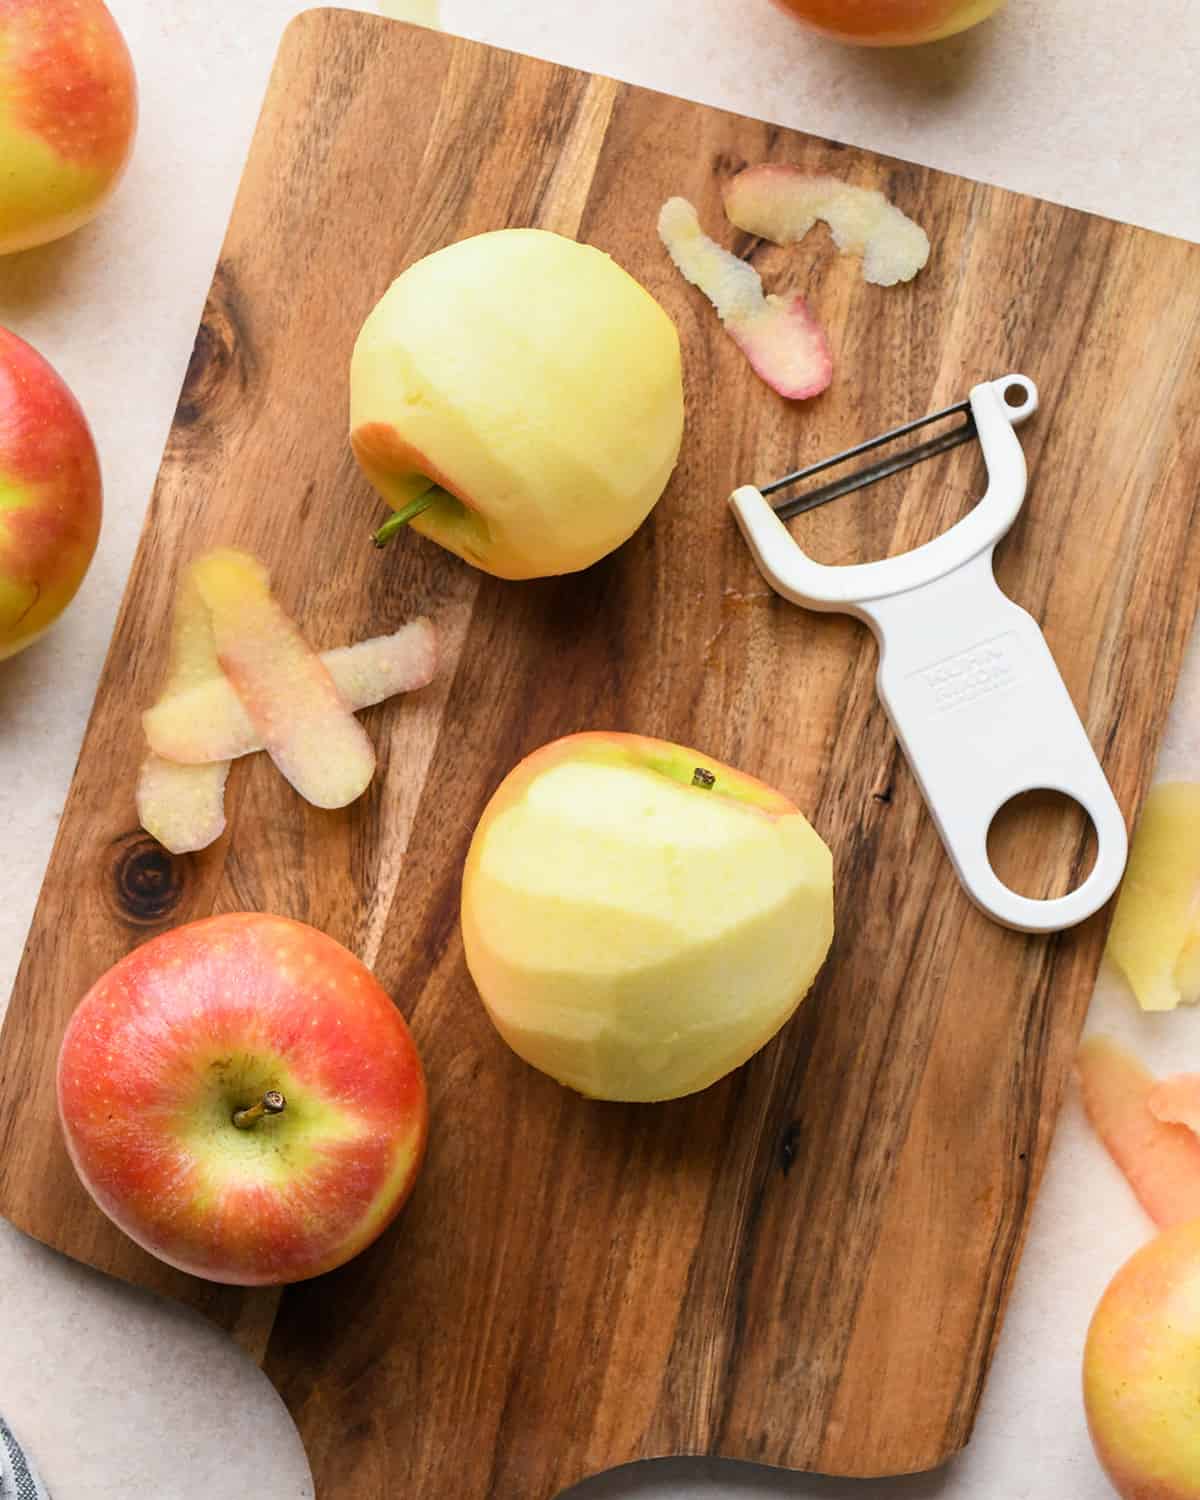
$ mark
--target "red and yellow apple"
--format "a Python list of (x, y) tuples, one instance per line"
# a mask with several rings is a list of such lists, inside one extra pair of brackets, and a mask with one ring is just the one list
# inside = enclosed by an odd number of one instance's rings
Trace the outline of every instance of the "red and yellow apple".
[(136, 126), (136, 84), (131, 58), (119, 28), (102, 0), (0, 0), (0, 255), (57, 240), (89, 220), (114, 189), (128, 160)]
[[(54, 369), (22, 339), (0, 327), (0, 659), (27, 646), (49, 626), (73, 598), (91, 562), (99, 534), (102, 504), (101, 474), (94, 442), (81, 408)], [(0, 153), (0, 180), (5, 169)]]
[(1200, 1218), (1164, 1231), (1127, 1261), (1110, 1283), (1095, 1312), (1086, 1342), (1083, 1376), (1087, 1422), (1097, 1455), (1121, 1500), (1200, 1500)]
[(750, 776), (676, 744), (630, 734), (598, 732), (569, 736), (541, 748), (510, 772), (488, 803), (472, 838), (462, 884), (462, 929), (468, 966), (490, 1017), (506, 1042), (525, 1060), (583, 1095), (640, 1102), (672, 1098), (703, 1089), (747, 1060), (781, 1028), (804, 998), (827, 953), (833, 934), (832, 859), (828, 848), (789, 799)]
[(87, 993), (68, 1024), (58, 1064), (58, 1107), (69, 1153), (83, 1185), (116, 1225), (151, 1254), (195, 1276), (240, 1285), (289, 1283), (332, 1270), (369, 1245), (398, 1213), (411, 1189), (424, 1152), (428, 1101), (420, 1062), (405, 1020), (367, 968), (336, 941), (307, 925), (270, 914), (234, 913), (198, 921), (159, 935), (121, 959)]
[(397, 278), (365, 321), (354, 349), (350, 377), (351, 444), (363, 471), (397, 514), (379, 531), (380, 542), (405, 523), (484, 571), (510, 579), (562, 574), (587, 567), (625, 541), (646, 518), (668, 481), (678, 456), (683, 424), (680, 346), (673, 322), (650, 294), (602, 250), (535, 228), (485, 233), (448, 246), (418, 261)]
[(780, 7), (826, 34), (843, 41), (872, 46), (910, 45), (935, 41), (965, 30), (990, 16), (1000, 7), (1004, 0), (775, 0)]

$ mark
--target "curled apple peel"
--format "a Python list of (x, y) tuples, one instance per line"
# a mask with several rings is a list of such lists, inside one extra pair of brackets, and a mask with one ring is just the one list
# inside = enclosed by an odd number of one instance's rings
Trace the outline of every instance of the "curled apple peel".
[[(175, 764), (163, 758), (152, 749), (140, 768), (136, 797), (140, 825), (172, 853), (181, 854), (208, 847), (225, 829), (224, 790), (229, 768), (228, 760), (200, 766)], [(156, 709), (224, 685), (209, 613), (189, 571), (180, 581), (173, 612), (167, 671)]]
[(731, 222), (743, 231), (785, 246), (802, 240), (819, 219), (828, 224), (838, 251), (863, 257), (863, 277), (867, 282), (887, 287), (913, 278), (927, 263), (931, 246), (924, 230), (877, 190), (848, 184), (832, 176), (807, 174), (791, 164), (766, 163), (742, 170), (725, 188), (725, 210)]
[(1200, 1138), (1200, 1074), (1190, 1073), (1173, 1075), (1155, 1084), (1147, 1098), (1148, 1106), (1155, 1117), (1164, 1123), (1184, 1126)]
[(1105, 1036), (1088, 1037), (1080, 1048), (1077, 1068), (1085, 1110), (1095, 1131), (1130, 1184), (1145, 1210), (1161, 1229), (1200, 1217), (1200, 1140), (1192, 1130), (1178, 1121), (1179, 1087), (1164, 1088), (1135, 1056)]
[(753, 267), (719, 245), (703, 232), (693, 205), (679, 196), (664, 203), (658, 221), (659, 236), (680, 273), (708, 297), (731, 338), (746, 356), (755, 372), (779, 394), (791, 399), (805, 399), (826, 390), (832, 377), (832, 359), (825, 333), (798, 293), (764, 296), (760, 275)]
[[(262, 737), (229, 680), (221, 674), (180, 692), (164, 696), (143, 714), (143, 727), (152, 752), (182, 764), (200, 764), (232, 759), (264, 749)], [(432, 680), (436, 667), (436, 635), (432, 623), (424, 616), (387, 635), (326, 651), (319, 656), (343, 701), (352, 712), (368, 707), (395, 695), (424, 687)]]
[(255, 557), (226, 547), (202, 555), (184, 573), (176, 598), (166, 679), (160, 699), (142, 717), (150, 751), (138, 774), (137, 803), (141, 825), (174, 854), (192, 852), (210, 845), (225, 830), (224, 788), (232, 759), (265, 747), (300, 793), (319, 806), (342, 806), (360, 793), (374, 770), (374, 752), (352, 712), (431, 682), (436, 668), (437, 638), (430, 620), (421, 617), (393, 633), (315, 655), (270, 592), (267, 572)]
[(174, 855), (196, 852), (215, 842), (225, 830), (224, 791), (230, 765), (228, 759), (204, 764), (181, 764), (151, 752), (143, 759), (135, 795), (140, 826)]
[(271, 594), (267, 571), (253, 555), (231, 548), (219, 548), (194, 562), (191, 575), (210, 614), (218, 659), (265, 748), (285, 778), (311, 804), (328, 809), (345, 806), (362, 794), (374, 774), (375, 754), (371, 742), (338, 691), (327, 668)]

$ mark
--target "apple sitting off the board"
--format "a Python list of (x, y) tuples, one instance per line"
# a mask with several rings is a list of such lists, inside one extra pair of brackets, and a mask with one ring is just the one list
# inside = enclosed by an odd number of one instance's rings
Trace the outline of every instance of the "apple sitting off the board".
[(1200, 1343), (1200, 1219), (1193, 1219), (1161, 1233), (1127, 1261), (1108, 1286), (1092, 1319), (1085, 1348), (1084, 1389), (1089, 1431), (1099, 1460), (1121, 1500), (1200, 1500), (1200, 1370), (1196, 1361)]
[(585, 733), (554, 741), (521, 762), (503, 781), (480, 818), (467, 856), (462, 893), (462, 925), (467, 963), (490, 1017), (505, 1040), (524, 1060), (587, 1096), (646, 1102), (676, 1097), (704, 1088), (746, 1061), (780, 1029), (804, 998), (828, 951), (834, 929), (831, 853), (792, 802), (756, 779), (674, 743), (622, 733)]
[(0, 12), (0, 255), (59, 239), (92, 218), (116, 186), (130, 155), (136, 124), (136, 85), (132, 63), (120, 30), (102, 0), (4, 0)]
[(91, 562), (99, 534), (102, 506), (101, 474), (94, 442), (82, 410), (60, 377), (40, 355), (17, 336), (0, 327), (0, 659), (29, 646), (72, 600)]
[(935, 41), (965, 30), (992, 15), (1002, 5), (1002, 0), (775, 0), (780, 7), (822, 32), (839, 40), (870, 46), (911, 45)]
[(1200, 1500), (1200, 1368), (1200, 1137), (1200, 1076), (1187, 1074), (1159, 1080), (1133, 1055), (1107, 1036), (1091, 1035), (1082, 1044), (1077, 1062), (1081, 1093), (1088, 1119), (1161, 1233), (1118, 1270), (1099, 1303), (1089, 1329), (1083, 1364), (1083, 1388), (1088, 1425), (1097, 1457), (1122, 1500)]
[(674, 324), (652, 296), (602, 251), (542, 230), (511, 229), (482, 234), (439, 250), (409, 267), (389, 288), (358, 334), (351, 365), (351, 444), (363, 471), (397, 514), (376, 533), (380, 545), (406, 524), (488, 573), (516, 580), (584, 569), (624, 542), (645, 519), (666, 485), (679, 453), (683, 423), (680, 347)]
[(427, 1091), (415, 1046), (401, 1013), (363, 964), (333, 939), (304, 924), (271, 915), (235, 913), (197, 921), (155, 937), (115, 964), (84, 997), (67, 1027), (58, 1062), (59, 1113), (71, 1159), (85, 1188), (114, 1223), (149, 1253), (187, 1273), (241, 1286), (305, 1280), (342, 1264), (374, 1240), (397, 1214), (414, 1184), (427, 1136)]

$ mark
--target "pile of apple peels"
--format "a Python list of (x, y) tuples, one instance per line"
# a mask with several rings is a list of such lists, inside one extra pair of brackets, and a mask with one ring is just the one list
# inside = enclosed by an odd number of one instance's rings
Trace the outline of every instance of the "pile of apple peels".
[[(798, 400), (813, 397), (829, 387), (834, 366), (826, 333), (799, 292), (765, 295), (758, 270), (704, 234), (695, 209), (688, 200), (675, 196), (661, 207), (658, 226), (660, 238), (680, 273), (708, 297), (727, 332), (762, 379), (781, 396)], [(819, 219), (827, 224), (839, 253), (861, 257), (864, 281), (886, 287), (911, 280), (927, 263), (931, 247), (925, 231), (880, 193), (825, 175), (812, 175), (788, 164), (766, 163), (743, 170), (724, 189), (724, 206), (730, 222), (743, 231), (784, 246), (800, 243)]]
[(224, 790), (232, 759), (263, 749), (299, 794), (318, 808), (339, 808), (357, 799), (367, 787), (375, 769), (375, 749), (353, 713), (394, 695), (423, 687), (434, 678), (437, 661), (436, 635), (429, 619), (419, 618), (392, 634), (317, 654), (271, 593), (267, 570), (254, 555), (232, 548), (217, 548), (194, 560), (184, 573), (176, 597), (166, 678), (159, 700), (141, 716), (149, 750), (140, 770), (136, 800), (141, 826), (173, 854), (197, 851), (214, 842), (225, 829)]

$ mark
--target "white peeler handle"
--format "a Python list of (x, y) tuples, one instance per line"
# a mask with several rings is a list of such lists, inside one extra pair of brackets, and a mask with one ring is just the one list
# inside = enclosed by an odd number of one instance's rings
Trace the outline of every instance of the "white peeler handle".
[[(1021, 374), (975, 386), (969, 400), (988, 469), (988, 490), (969, 514), (933, 541), (900, 556), (859, 565), (831, 567), (807, 557), (758, 489), (746, 485), (729, 502), (762, 574), (780, 595), (805, 608), (850, 613), (870, 624), (880, 644), (878, 691), (970, 899), (999, 923), (1027, 932), (1051, 932), (1074, 925), (1097, 911), (1115, 891), (1126, 865), (1127, 837), (1124, 820), (1040, 629), (1030, 616), (1000, 591), (992, 571), (992, 551), (1019, 513), (1025, 495), (1026, 465), (1014, 427), (1037, 409), (1037, 387)], [(994, 816), (1011, 797), (1037, 788), (1061, 792), (1084, 806), (1097, 831), (1098, 851), (1094, 867), (1080, 888), (1061, 898), (1040, 900), (1017, 895), (997, 878), (987, 854), (987, 835)]]
[[(912, 591), (874, 600), (863, 609), (880, 642), (877, 689), (961, 880), (972, 901), (1002, 924), (1028, 932), (1050, 932), (1074, 925), (1097, 911), (1115, 891), (1126, 865), (1127, 837), (1124, 819), (1040, 629), (1028, 613), (1001, 592), (993, 576), (991, 548), (950, 573)], [(1061, 792), (1079, 803), (1093, 820), (1098, 844), (1097, 860), (1084, 883), (1064, 897), (1042, 900), (1017, 895), (996, 876), (987, 853), (988, 832), (995, 814), (1014, 796), (1039, 788)]]

